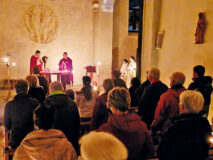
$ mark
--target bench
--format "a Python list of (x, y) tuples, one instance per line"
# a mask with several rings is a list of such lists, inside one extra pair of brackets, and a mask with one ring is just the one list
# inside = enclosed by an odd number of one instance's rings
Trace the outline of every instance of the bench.
[(9, 160), (11, 156), (12, 157), (14, 155), (15, 151), (15, 149), (12, 149), (9, 145), (9, 134), (8, 130), (4, 127), (3, 128), (3, 138), (4, 136), (3, 143), (3, 152), (4, 160)]

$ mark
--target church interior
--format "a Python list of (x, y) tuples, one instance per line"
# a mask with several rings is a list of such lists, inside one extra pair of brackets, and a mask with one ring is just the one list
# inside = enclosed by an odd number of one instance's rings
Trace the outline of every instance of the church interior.
[[(192, 82), (194, 66), (201, 65), (205, 67), (205, 76), (213, 76), (213, 0), (122, 0), (1, 0), (0, 3), (0, 96), (0, 160), (5, 159), (4, 154), (4, 141), (5, 137), (4, 133), (4, 113), (5, 105), (14, 98), (16, 94), (14, 86), (19, 79), (23, 79), (30, 74), (31, 56), (35, 54), (35, 51), (40, 50), (40, 57), (47, 56), (48, 58), (45, 68), (51, 76), (51, 81), (56, 81), (58, 77), (54, 73), (59, 73), (59, 62), (63, 57), (64, 51), (72, 60), (72, 66), (73, 82), (66, 87), (76, 91), (81, 89), (82, 85), (82, 77), (87, 75), (87, 66), (95, 66), (96, 70), (92, 77), (92, 84), (95, 85), (100, 93), (105, 93), (102, 85), (104, 80), (111, 77), (112, 71), (121, 68), (124, 59), (129, 60), (132, 55), (136, 60), (137, 65), (136, 72), (137, 78), (139, 78), (141, 83), (146, 81), (146, 72), (157, 67), (160, 71), (160, 80), (170, 88), (170, 81), (171, 75), (175, 72), (182, 72), (185, 76), (185, 82), (183, 86), (187, 89)], [(201, 42), (197, 39), (199, 27), (200, 15), (204, 15), (205, 19), (201, 25), (203, 25)], [(212, 125), (213, 117), (213, 103), (210, 102), (208, 118), (210, 125)], [(133, 25), (131, 27), (131, 15), (134, 11), (137, 17)], [(130, 79), (126, 87), (130, 87)], [(211, 94), (211, 101), (213, 101), (213, 94)]]

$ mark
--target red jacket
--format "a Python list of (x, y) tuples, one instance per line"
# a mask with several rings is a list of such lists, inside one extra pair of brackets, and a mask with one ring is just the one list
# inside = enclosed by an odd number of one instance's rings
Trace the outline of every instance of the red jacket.
[(125, 114), (118, 115), (114, 115), (110, 116), (107, 123), (103, 125), (99, 128), (99, 131), (106, 131), (113, 134), (115, 136), (125, 144), (127, 148), (129, 153), (129, 157), (128, 160), (142, 160), (149, 156), (153, 156), (153, 146), (151, 137), (148, 131), (145, 123), (141, 121), (140, 117), (137, 114), (133, 113), (123, 113)]
[(155, 134), (156, 131), (159, 130), (161, 131), (161, 134), (165, 134), (170, 126), (171, 125), (171, 121), (170, 119), (179, 115), (179, 97), (182, 92), (186, 90), (185, 89), (182, 85), (177, 85), (175, 86), (174, 86), (163, 94), (161, 95), (160, 99), (156, 108), (154, 119), (151, 126), (152, 133)]

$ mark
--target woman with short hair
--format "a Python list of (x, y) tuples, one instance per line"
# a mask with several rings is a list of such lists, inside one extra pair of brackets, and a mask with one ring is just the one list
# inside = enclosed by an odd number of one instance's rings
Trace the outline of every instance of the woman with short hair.
[(80, 147), (81, 152), (81, 156), (82, 160), (127, 160), (128, 153), (126, 148), (124, 144), (122, 142), (112, 135), (108, 133), (102, 132), (91, 132), (88, 134), (83, 136), (80, 140), (81, 149)]
[(211, 129), (208, 120), (204, 117), (202, 117), (199, 113), (202, 109), (204, 105), (204, 98), (200, 92), (191, 90), (188, 90), (181, 93), (179, 106), (181, 115), (173, 119), (173, 126), (170, 127), (168, 131), (165, 135), (159, 147), (158, 152), (159, 160), (187, 160), (191, 159), (196, 160), (206, 160), (208, 157), (209, 148), (210, 144), (209, 139), (211, 135)]

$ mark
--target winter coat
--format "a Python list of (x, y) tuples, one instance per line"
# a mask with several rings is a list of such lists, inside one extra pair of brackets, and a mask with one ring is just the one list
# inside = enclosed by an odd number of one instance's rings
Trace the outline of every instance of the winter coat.
[(211, 84), (212, 83), (208, 84), (207, 76), (203, 76), (205, 77), (199, 77), (192, 80), (195, 81), (191, 83), (188, 88), (190, 90), (197, 90), (201, 92), (204, 98), (204, 106), (209, 106), (211, 101), (212, 88)]
[(209, 139), (211, 135), (211, 129), (209, 123), (207, 119), (198, 114), (193, 114), (187, 113), (189, 114), (183, 114), (174, 119), (173, 124), (163, 138), (163, 139), (158, 149), (158, 154), (159, 160), (206, 160), (208, 156), (210, 141), (209, 143)]
[(58, 93), (60, 94), (50, 94), (52, 95), (48, 97), (45, 102), (48, 107), (49, 104), (49, 107), (53, 107), (55, 111), (54, 116), (55, 117), (53, 126), (55, 130), (56, 129), (61, 130), (66, 136), (68, 140), (72, 143), (73, 146), (76, 150), (78, 153), (78, 141), (80, 133), (80, 118), (78, 110), (76, 103), (69, 98), (69, 96), (62, 94)]
[(150, 85), (150, 81), (148, 80), (144, 81), (139, 87), (139, 88), (136, 89), (136, 93), (138, 100), (140, 100), (146, 87), (149, 85)]
[(16, 150), (14, 155), (13, 160), (77, 160), (77, 156), (74, 149), (72, 145), (61, 131), (53, 129), (45, 130), (39, 129), (41, 130), (36, 130), (28, 134), (24, 139), (20, 145)]
[(105, 93), (98, 97), (98, 98), (94, 108), (93, 113), (91, 124), (91, 130), (95, 130), (99, 128), (102, 125), (108, 121), (108, 117), (109, 117), (108, 113), (109, 111), (106, 106), (108, 93)]
[(174, 85), (176, 86), (172, 86), (171, 88), (161, 95), (160, 99), (156, 108), (154, 119), (151, 126), (152, 133), (155, 134), (156, 131), (159, 130), (161, 131), (161, 134), (165, 134), (170, 126), (171, 124), (171, 118), (178, 116), (180, 111), (179, 108), (179, 97), (182, 92), (186, 90), (185, 89), (182, 85)]
[(34, 127), (33, 116), (33, 112), (36, 107), (39, 106), (39, 102), (36, 99), (32, 98), (26, 94), (19, 94), (15, 96), (13, 100), (7, 103), (5, 108), (4, 115), (4, 123), (5, 127), (9, 130), (10, 134), (10, 144), (12, 148), (16, 148), (27, 134), (32, 131), (33, 131)]
[(120, 115), (114, 115), (110, 116), (107, 123), (103, 125), (99, 128), (99, 131), (105, 131), (111, 133), (115, 136), (125, 144), (128, 150), (129, 156), (128, 155), (128, 160), (142, 160), (149, 156), (153, 156), (153, 146), (151, 137), (148, 131), (145, 123), (141, 121), (140, 117), (137, 114), (133, 113), (124, 113)]
[(156, 81), (148, 86), (145, 90), (139, 102), (138, 114), (141, 116), (143, 121), (147, 124), (148, 128), (150, 128), (150, 126), (154, 118), (155, 111), (156, 107), (161, 95), (165, 92), (166, 92), (168, 88), (165, 84), (160, 81)]
[(33, 87), (31, 87), (28, 92), (28, 95), (31, 96), (31, 97), (36, 99), (41, 103), (45, 100), (46, 96), (46, 95), (42, 87), (37, 87), (39, 88)]

